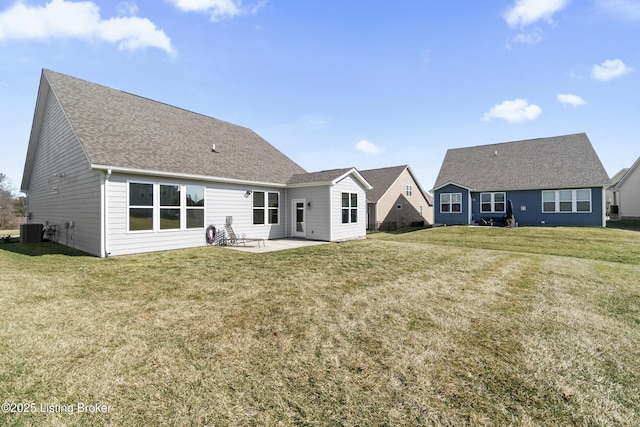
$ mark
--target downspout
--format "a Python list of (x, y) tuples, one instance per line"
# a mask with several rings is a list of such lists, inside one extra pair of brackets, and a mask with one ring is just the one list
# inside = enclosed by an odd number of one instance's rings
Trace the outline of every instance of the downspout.
[(29, 212), (29, 192), (27, 191), (25, 191), (25, 217), (26, 223), (31, 223), (30, 219), (31, 220)]
[(471, 194), (471, 190), (468, 190), (468, 208), (467, 206), (468, 212), (468, 220), (467, 225), (473, 224), (472, 223), (473, 201), (472, 198)]
[(606, 187), (603, 186), (602, 191), (602, 227), (606, 227), (607, 223), (606, 222)]
[(101, 257), (107, 257), (110, 255), (108, 243), (109, 229), (108, 206), (108, 184), (110, 177), (112, 173), (112, 169), (108, 167), (108, 170), (103, 173), (103, 182), (101, 186), (101, 193), (102, 204), (101, 219), (102, 223), (101, 232), (101, 240), (103, 243), (103, 248), (102, 252)]

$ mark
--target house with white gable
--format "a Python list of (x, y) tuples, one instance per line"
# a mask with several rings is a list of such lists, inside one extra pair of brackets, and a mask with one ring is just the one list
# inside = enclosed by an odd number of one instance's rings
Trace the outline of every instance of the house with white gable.
[(630, 168), (626, 168), (621, 171), (612, 178), (612, 184), (607, 190), (609, 197), (611, 219), (632, 220), (640, 220), (640, 159), (639, 157)]
[(372, 187), (355, 168), (309, 173), (250, 129), (142, 97), (48, 70), (43, 70), (38, 93), (21, 188), (27, 196), (27, 222), (41, 225), (52, 240), (100, 257), (201, 246), (206, 245), (206, 229), (211, 223), (219, 227), (231, 222), (236, 233), (256, 238), (273, 239), (292, 237), (329, 241), (340, 241), (364, 238), (366, 234), (366, 191)]

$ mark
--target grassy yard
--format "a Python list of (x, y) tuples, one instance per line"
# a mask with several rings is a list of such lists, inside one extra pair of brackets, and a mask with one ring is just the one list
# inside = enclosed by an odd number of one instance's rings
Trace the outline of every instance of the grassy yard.
[(30, 245), (0, 244), (0, 384), (3, 402), (15, 403), (9, 410), (35, 406), (35, 413), (0, 413), (1, 426), (204, 425), (412, 425), (581, 425), (640, 425), (640, 233), (622, 230), (557, 228), (486, 228), (444, 227), (403, 234), (374, 234), (369, 240), (261, 254), (248, 254), (221, 248), (204, 248), (104, 259), (90, 257), (50, 244)]

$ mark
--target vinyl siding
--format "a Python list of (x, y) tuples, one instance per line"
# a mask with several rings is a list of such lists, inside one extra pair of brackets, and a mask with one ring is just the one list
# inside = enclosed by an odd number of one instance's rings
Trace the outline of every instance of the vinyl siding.
[[(469, 202), (469, 192), (467, 189), (454, 185), (450, 184), (436, 191), (434, 195), (434, 224), (453, 225), (464, 225), (469, 223), (469, 211), (470, 207)], [(462, 211), (459, 213), (441, 213), (440, 195), (444, 193), (461, 193), (462, 197)]]
[(626, 178), (619, 191), (619, 214), (621, 218), (625, 218), (640, 219), (640, 167), (636, 167)]
[[(424, 220), (428, 223), (432, 223), (433, 219), (433, 207), (429, 205), (418, 185), (412, 177), (408, 169), (405, 169), (394, 183), (378, 202), (378, 217), (377, 221), (381, 224), (385, 222), (396, 222), (397, 226), (410, 225), (411, 222)], [(412, 189), (412, 193), (410, 196), (406, 195), (406, 189), (407, 185), (411, 185)], [(424, 211), (422, 217), (420, 214), (420, 205)], [(402, 206), (402, 209), (397, 209), (398, 204)]]
[[(602, 187), (591, 188), (591, 212), (578, 212), (542, 213), (542, 195), (541, 190), (515, 191), (506, 192), (506, 201), (511, 200), (513, 205), (515, 221), (521, 226), (543, 225), (550, 226), (602, 226), (603, 211), (602, 210)], [(479, 222), (481, 217), (503, 217), (506, 213), (480, 213), (480, 193), (472, 193), (473, 205), (472, 222)]]
[[(304, 199), (307, 205), (305, 210), (306, 218), (305, 217), (306, 225), (305, 231), (307, 239), (314, 240), (331, 241), (331, 202), (330, 204), (331, 191), (329, 185), (324, 186), (296, 188), (288, 189), (287, 211), (291, 217), (292, 208), (291, 201), (295, 199)], [(290, 219), (287, 231), (287, 236), (292, 236), (292, 224)]]
[[(249, 188), (245, 186), (181, 180), (159, 179), (129, 175), (113, 175), (108, 184), (108, 248), (110, 255), (118, 255), (165, 250), (179, 249), (206, 245), (205, 230), (210, 223), (218, 228), (224, 228), (227, 216), (231, 216), (233, 229), (239, 235), (244, 234), (248, 237), (258, 237), (268, 239), (284, 237), (285, 219), (283, 212), (284, 190), (258, 187), (250, 189), (254, 191), (275, 191), (280, 193), (279, 225), (253, 225), (253, 196), (244, 197)], [(205, 223), (203, 228), (180, 230), (165, 230), (128, 232), (128, 182), (135, 182), (168, 185), (200, 185), (205, 187)]]
[[(362, 187), (350, 174), (331, 188), (331, 241), (340, 241), (364, 238), (366, 237), (366, 213), (367, 207), (365, 190)], [(358, 217), (356, 223), (343, 224), (341, 215), (342, 207), (342, 192), (354, 193), (358, 193)]]
[(57, 242), (95, 255), (101, 255), (100, 231), (101, 227), (100, 214), (101, 209), (100, 186), (100, 173), (92, 170), (86, 156), (53, 92), (49, 91), (47, 97), (38, 140), (28, 189), (28, 212), (31, 216), (29, 222), (58, 227), (58, 231), (52, 239)]

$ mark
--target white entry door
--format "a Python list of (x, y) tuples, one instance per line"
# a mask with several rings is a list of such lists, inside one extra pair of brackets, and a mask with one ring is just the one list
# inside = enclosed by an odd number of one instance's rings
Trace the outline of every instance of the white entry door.
[(306, 238), (306, 222), (305, 199), (292, 199), (292, 237), (297, 237)]

